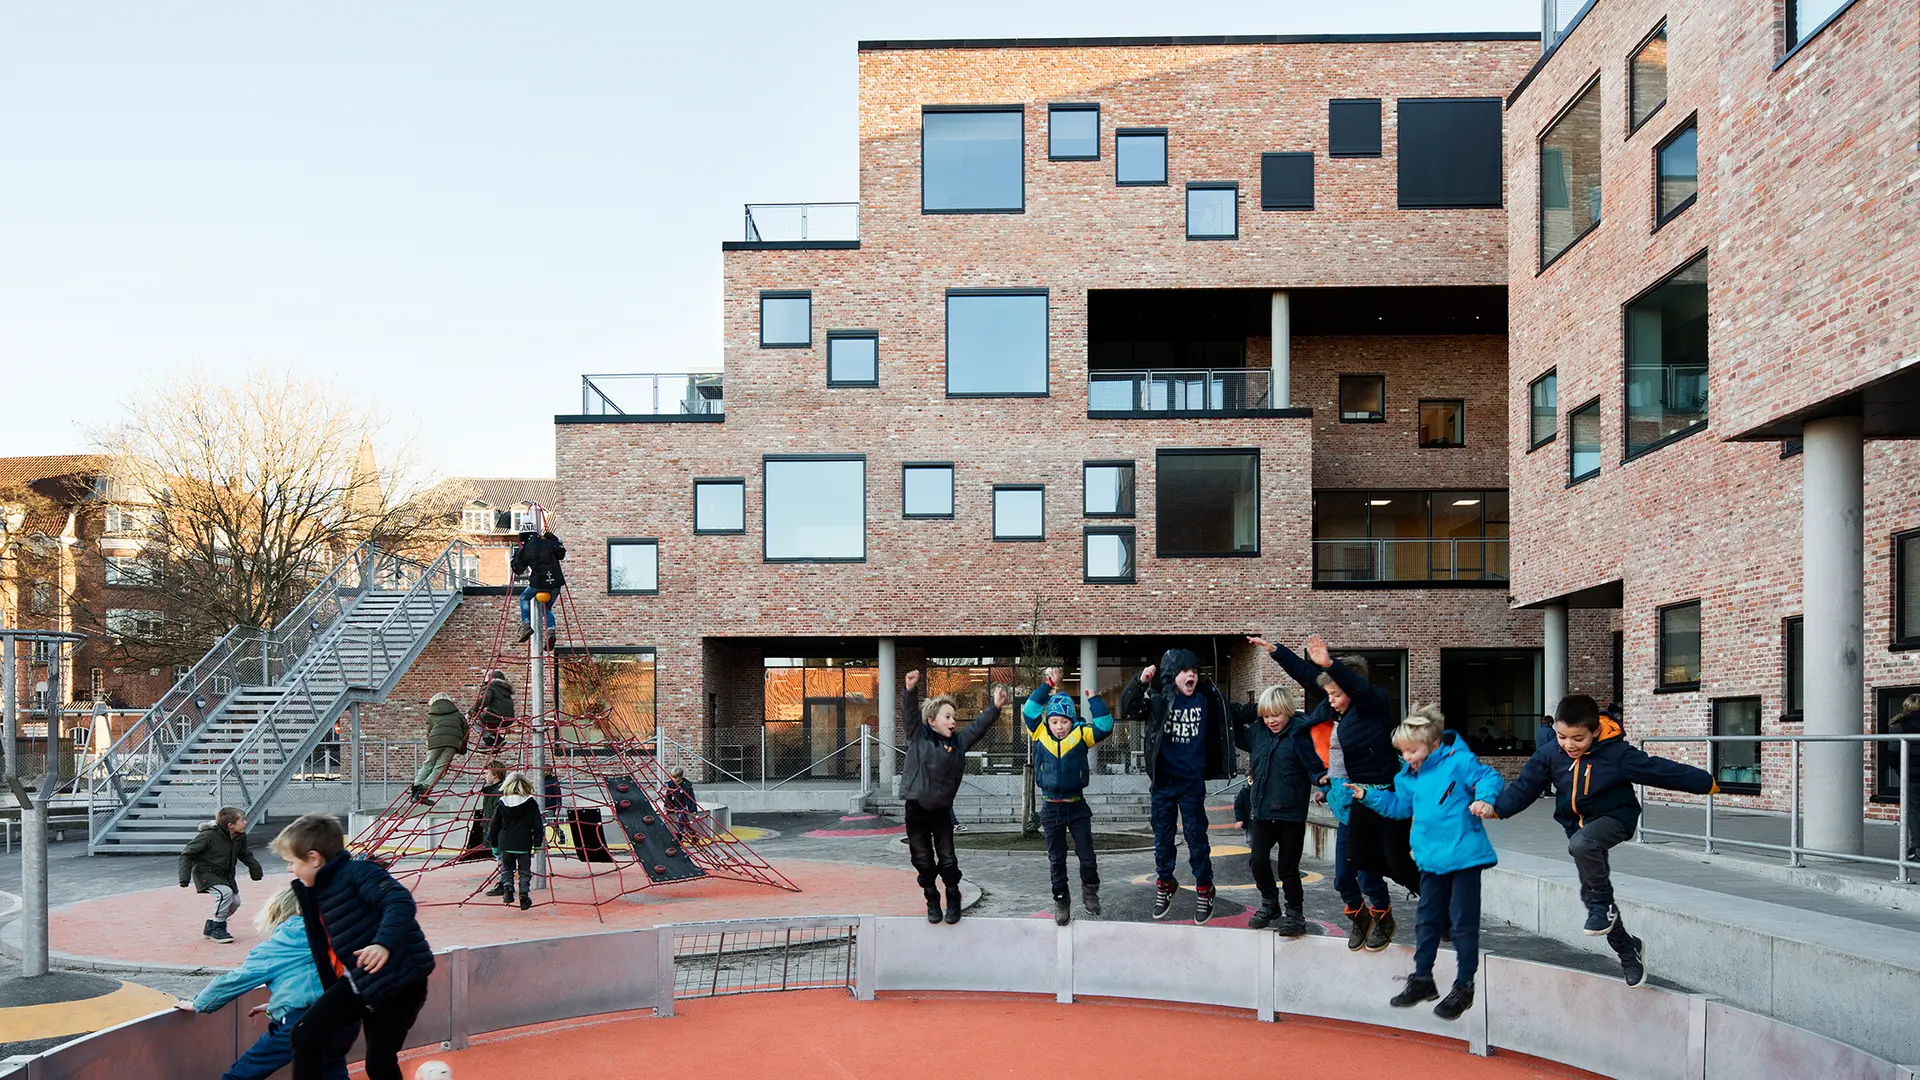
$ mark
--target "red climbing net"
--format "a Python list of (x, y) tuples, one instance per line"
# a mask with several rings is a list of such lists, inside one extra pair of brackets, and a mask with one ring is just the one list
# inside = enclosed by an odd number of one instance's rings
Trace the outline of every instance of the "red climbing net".
[(356, 854), (379, 860), (426, 906), (499, 902), (486, 892), (500, 881), (500, 870), (486, 842), (486, 818), (495, 798), (482, 790), (492, 763), (533, 779), (545, 822), (546, 888), (532, 892), (534, 905), (602, 906), (652, 887), (713, 877), (799, 891), (797, 886), (675, 788), (658, 765), (652, 743), (618, 715), (610, 703), (614, 673), (583, 644), (566, 641), (580, 625), (567, 590), (554, 600), (562, 641), (542, 654), (545, 705), (537, 717), (546, 748), (543, 792), (536, 777), (536, 716), (527, 715), (531, 664), (527, 646), (512, 640), (520, 624), (517, 593), (503, 595), (486, 671), (501, 669), (514, 684), (517, 716), (492, 731), (470, 715), (469, 751), (454, 758), (422, 800), (405, 791), (349, 844)]

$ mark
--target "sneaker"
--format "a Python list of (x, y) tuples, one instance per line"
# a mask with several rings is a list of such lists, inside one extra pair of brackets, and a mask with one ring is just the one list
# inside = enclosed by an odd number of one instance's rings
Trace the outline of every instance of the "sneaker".
[(522, 893), (519, 898), (519, 906), (521, 910), (528, 910), (533, 905), (529, 894)]
[(954, 832), (957, 834), (969, 832), (968, 827), (963, 824), (956, 823), (954, 827)]
[(1440, 997), (1436, 984), (1432, 979), (1409, 975), (1403, 990), (1390, 1000), (1390, 1005), (1397, 1008), (1407, 1008)]
[(1212, 885), (1196, 886), (1196, 904), (1195, 925), (1203, 925), (1211, 919), (1214, 909), (1214, 899), (1215, 891)]
[(1391, 942), (1396, 929), (1396, 924), (1390, 909), (1383, 911), (1370, 911), (1371, 925), (1366, 937), (1364, 946), (1367, 951), (1377, 952), (1385, 949)]
[(533, 634), (533, 628), (530, 622), (522, 622), (520, 625), (520, 630), (515, 643), (523, 643), (529, 640)]
[(511, 892), (511, 886), (504, 880), (502, 880), (483, 894), (489, 897), (506, 896)]
[(1618, 918), (1617, 909), (1610, 903), (1589, 903), (1587, 907), (1587, 918), (1583, 927), (1584, 934), (1591, 936), (1607, 935), (1613, 928)]
[(962, 916), (963, 901), (959, 885), (951, 885), (946, 888), (946, 910), (944, 914), (944, 921), (949, 925), (958, 923)]
[(544, 651), (550, 653), (554, 652), (557, 642), (557, 637), (555, 629), (549, 628), (546, 632), (544, 639)]
[(1066, 926), (1071, 922), (1071, 901), (1069, 896), (1054, 897), (1053, 905), (1054, 909), (1054, 918), (1057, 925)]
[(1263, 898), (1262, 906), (1250, 916), (1247, 924), (1250, 929), (1263, 929), (1274, 923), (1280, 917), (1280, 909), (1279, 902), (1277, 898)]
[(1151, 917), (1156, 920), (1164, 920), (1169, 914), (1173, 899), (1179, 888), (1177, 881), (1169, 880), (1159, 880), (1156, 886), (1156, 894), (1151, 913)]
[(1289, 906), (1274, 927), (1275, 933), (1285, 937), (1299, 937), (1305, 935), (1307, 928), (1302, 909), (1296, 906)]
[(1363, 906), (1356, 909), (1347, 909), (1345, 913), (1351, 922), (1348, 938), (1348, 947), (1350, 951), (1359, 951), (1364, 947), (1371, 929), (1372, 917), (1369, 909)]
[(1471, 986), (1465, 987), (1455, 983), (1447, 995), (1433, 1010), (1436, 1016), (1444, 1020), (1456, 1020), (1471, 1007), (1474, 999), (1474, 990)]
[(925, 894), (927, 905), (927, 919), (929, 923), (937, 924), (942, 922), (944, 918), (944, 912), (942, 907), (940, 895), (936, 890), (930, 888), (925, 890)]
[(203, 938), (210, 940), (213, 938), (213, 933), (214, 921), (210, 919), (203, 922)]
[(1102, 913), (1099, 897), (1099, 887), (1095, 885), (1083, 886), (1082, 908), (1089, 915), (1098, 916)]
[(1618, 953), (1627, 986), (1636, 988), (1643, 985), (1647, 974), (1644, 955), (1645, 951), (1642, 939), (1631, 936)]
[(224, 944), (231, 944), (234, 940), (227, 929), (226, 920), (216, 920), (211, 923), (210, 931), (207, 936), (212, 942)]

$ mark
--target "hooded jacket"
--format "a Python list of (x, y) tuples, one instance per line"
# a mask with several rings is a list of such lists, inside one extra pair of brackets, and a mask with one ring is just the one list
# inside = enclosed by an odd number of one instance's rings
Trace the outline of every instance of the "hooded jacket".
[[(296, 880), (290, 885), (299, 901), (310, 951), (324, 988), (345, 977), (366, 1006), (376, 1006), (396, 991), (429, 977), (436, 965), (432, 950), (417, 920), (414, 896), (381, 866), (343, 851), (318, 870), (312, 888)], [(378, 972), (369, 973), (360, 967), (354, 954), (374, 943), (383, 946), (391, 954)]]
[[(1168, 719), (1176, 694), (1172, 679), (1179, 671), (1198, 667), (1197, 657), (1188, 650), (1176, 649), (1165, 652), (1151, 687), (1136, 678), (1129, 680), (1120, 697), (1121, 718), (1131, 722), (1144, 722), (1145, 763), (1150, 785), (1159, 783), (1158, 761)], [(1234, 760), (1232, 721), (1224, 694), (1204, 676), (1196, 684), (1195, 695), (1204, 701), (1203, 741), (1205, 756), (1203, 780), (1231, 779)]]
[(1603, 713), (1595, 740), (1582, 756), (1571, 756), (1551, 737), (1538, 746), (1514, 782), (1506, 788), (1494, 806), (1501, 819), (1515, 815), (1532, 805), (1551, 784), (1556, 794), (1555, 818), (1569, 836), (1598, 816), (1614, 817), (1632, 830), (1636, 827), (1642, 808), (1632, 786), (1636, 784), (1703, 795), (1719, 790), (1711, 774), (1703, 769), (1647, 754), (1628, 742), (1618, 721)]
[(488, 826), (487, 839), (488, 846), (504, 853), (517, 854), (529, 854), (534, 850), (537, 840), (543, 836), (542, 817), (538, 803), (530, 795), (502, 795), (497, 800)]
[(482, 685), (471, 713), (471, 717), (491, 727), (498, 727), (500, 722), (515, 717), (514, 688), (503, 674), (497, 674)]
[(1313, 736), (1304, 716), (1297, 713), (1279, 733), (1272, 732), (1256, 710), (1244, 705), (1235, 705), (1234, 736), (1236, 745), (1250, 754), (1252, 778), (1249, 784), (1248, 821), (1272, 821), (1305, 822), (1312, 791), (1327, 773), (1314, 744)]
[(516, 550), (511, 561), (511, 571), (514, 575), (527, 574), (530, 586), (536, 590), (553, 592), (566, 585), (561, 563), (567, 553), (564, 544), (550, 530), (536, 536), (529, 533)]
[(999, 707), (989, 703), (984, 712), (972, 722), (956, 729), (951, 736), (939, 736), (922, 718), (922, 687), (902, 690), (899, 714), (907, 729), (907, 746), (901, 782), (901, 797), (929, 810), (945, 809), (952, 805), (966, 768), (966, 751), (988, 732), (999, 716)]
[(322, 985), (307, 938), (304, 920), (291, 918), (280, 924), (268, 938), (251, 949), (241, 965), (216, 977), (193, 1000), (195, 1011), (202, 1013), (215, 1012), (242, 995), (264, 985), (271, 992), (266, 1015), (275, 1022), (283, 1022), (291, 1013), (309, 1008), (322, 992)]
[(452, 750), (458, 753), (467, 753), (467, 722), (450, 696), (443, 693), (434, 695), (429, 704), (427, 720), (427, 750)]
[(191, 884), (197, 893), (208, 893), (213, 885), (220, 884), (237, 891), (236, 869), (239, 864), (245, 864), (253, 881), (262, 880), (262, 866), (252, 854), (245, 833), (236, 834), (216, 821), (201, 823), (195, 836), (182, 850), (178, 859), (179, 883), (183, 886)]
[(1473, 801), (1492, 802), (1501, 795), (1503, 780), (1491, 766), (1480, 763), (1457, 733), (1448, 730), (1417, 770), (1404, 763), (1390, 788), (1368, 788), (1363, 802), (1385, 818), (1412, 819), (1410, 843), (1413, 859), (1423, 873), (1442, 874), (1494, 866), (1498, 860), (1482, 821), (1468, 810)]
[(1047, 704), (1056, 692), (1045, 682), (1035, 688), (1022, 709), (1023, 721), (1030, 743), (1030, 753), (1034, 764), (1036, 785), (1044, 798), (1054, 801), (1078, 799), (1090, 781), (1089, 749), (1112, 734), (1113, 718), (1103, 700), (1097, 696), (1090, 697), (1088, 706), (1090, 722), (1082, 721), (1075, 710), (1073, 717), (1075, 723), (1064, 738), (1055, 739), (1046, 718)]
[(1338, 715), (1338, 731), (1347, 777), (1358, 784), (1385, 784), (1391, 782), (1398, 772), (1400, 760), (1391, 742), (1391, 734), (1400, 721), (1396, 703), (1383, 691), (1335, 659), (1329, 668), (1323, 669), (1294, 653), (1283, 644), (1275, 643), (1272, 657), (1305, 689), (1312, 691), (1318, 689), (1318, 678), (1324, 669), (1350, 700), (1347, 711)]

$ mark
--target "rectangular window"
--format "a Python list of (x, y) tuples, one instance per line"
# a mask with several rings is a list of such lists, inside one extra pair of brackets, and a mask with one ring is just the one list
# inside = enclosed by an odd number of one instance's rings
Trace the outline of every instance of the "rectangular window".
[(760, 348), (811, 347), (811, 294), (806, 291), (764, 291), (760, 294), (761, 316)]
[(769, 562), (852, 562), (865, 560), (865, 457), (851, 455), (820, 457), (767, 457), (763, 459), (763, 558)]
[(658, 593), (658, 540), (649, 538), (610, 538), (607, 543), (608, 559), (608, 593), (615, 595), (649, 595)]
[(946, 302), (947, 396), (1046, 396), (1049, 386), (1048, 295), (1044, 290), (949, 290)]
[(106, 556), (105, 561), (105, 584), (110, 586), (131, 587), (152, 587), (159, 584), (158, 576), (152, 563), (142, 557), (126, 556)]
[[(1757, 742), (1712, 743), (1711, 770), (1722, 791), (1732, 794), (1760, 794), (1762, 785), (1761, 760), (1761, 744)], [(1761, 697), (1741, 697), (1712, 701), (1712, 734), (1718, 736), (1760, 736)]]
[(52, 583), (43, 581), (39, 581), (32, 584), (30, 592), (30, 610), (36, 614), (49, 614), (53, 612), (54, 603)]
[[(1896, 734), (1890, 724), (1920, 703), (1913, 700), (1920, 695), (1920, 684), (1872, 687), (1876, 734)], [(1875, 781), (1873, 801), (1885, 803), (1897, 803), (1901, 796), (1901, 752), (1899, 744), (1894, 742), (1880, 742), (1873, 746), (1873, 766)], [(1910, 779), (1920, 788), (1920, 741), (1908, 745)]]
[(1683, 126), (1668, 136), (1657, 148), (1657, 225), (1663, 225), (1695, 202), (1698, 191), (1697, 121), (1690, 118)]
[(1664, 22), (1640, 46), (1631, 59), (1629, 68), (1630, 132), (1637, 129), (1667, 101), (1667, 28)]
[(1024, 207), (1023, 109), (1019, 106), (971, 108), (923, 107), (922, 156), (923, 212), (1020, 212)]
[(1804, 713), (1804, 617), (1796, 616), (1785, 620), (1783, 630), (1783, 665), (1784, 682), (1783, 693), (1784, 713), (1783, 720), (1800, 721)]
[(1897, 644), (1908, 647), (1920, 647), (1920, 530), (1899, 534), (1893, 538), (1894, 590), (1895, 603), (1894, 634)]
[(1055, 104), (1049, 106), (1048, 117), (1049, 160), (1095, 160), (1099, 158), (1099, 106), (1095, 104)]
[(1789, 47), (1796, 47), (1822, 28), (1830, 20), (1850, 4), (1853, 0), (1786, 0)]
[(473, 533), (491, 531), (493, 523), (493, 512), (491, 508), (481, 506), (464, 508), (462, 512), (462, 531)]
[(1338, 387), (1340, 422), (1346, 423), (1384, 422), (1384, 375), (1340, 375)]
[(1706, 423), (1708, 402), (1708, 310), (1707, 259), (1704, 253), (1625, 306), (1626, 370), (1626, 457), (1636, 456)]
[(1598, 474), (1601, 467), (1601, 452), (1599, 400), (1596, 399), (1568, 413), (1569, 447), (1569, 484), (1577, 482)]
[(993, 539), (998, 541), (1044, 540), (1044, 488), (1033, 485), (1019, 486), (996, 486), (993, 490)]
[(1157, 555), (1163, 558), (1254, 556), (1259, 555), (1259, 453), (1257, 449), (1235, 450), (1161, 450), (1157, 455), (1155, 480)]
[[(1365, 677), (1385, 694), (1396, 710), (1394, 715), (1405, 716), (1409, 708), (1406, 693), (1407, 653), (1403, 650), (1332, 648), (1330, 652), (1351, 666), (1351, 658), (1356, 658), (1366, 665)], [(1310, 713), (1325, 699), (1325, 693), (1317, 685), (1305, 690), (1302, 696), (1303, 710)]]
[(1557, 415), (1556, 397), (1557, 393), (1557, 371), (1549, 371), (1530, 384), (1531, 417), (1530, 422), (1530, 448), (1537, 448), (1555, 438)]
[(106, 627), (109, 634), (116, 637), (153, 638), (161, 635), (163, 627), (163, 617), (160, 612), (138, 609), (109, 609), (106, 613)]
[(868, 387), (877, 386), (877, 331), (830, 331), (827, 336), (827, 374), (829, 386), (845, 386)]
[(1135, 531), (1129, 527), (1089, 527), (1085, 530), (1084, 549), (1084, 580), (1089, 583), (1133, 583), (1135, 579)]
[(939, 462), (908, 463), (903, 466), (903, 517), (908, 518), (954, 518), (954, 468), (951, 463)]
[(1402, 99), (1398, 101), (1398, 208), (1405, 209), (1499, 208), (1503, 205), (1502, 100), (1498, 98), (1442, 99)]
[(1380, 99), (1336, 99), (1329, 102), (1329, 153), (1331, 157), (1378, 157), (1382, 155), (1381, 124), (1382, 111)]
[(1314, 154), (1304, 152), (1262, 154), (1261, 189), (1261, 209), (1266, 210), (1312, 210), (1314, 206)]
[(1420, 400), (1419, 405), (1420, 430), (1419, 445), (1423, 448), (1438, 448), (1459, 447), (1464, 445), (1464, 402), (1459, 399), (1441, 399), (1437, 400)]
[(1237, 182), (1194, 182), (1187, 185), (1187, 239), (1237, 239)]
[(1084, 496), (1084, 515), (1090, 517), (1132, 517), (1135, 513), (1135, 479), (1134, 462), (1086, 462), (1083, 474)]
[(1656, 691), (1687, 691), (1699, 689), (1701, 674), (1701, 608), (1698, 600), (1658, 608), (1658, 675)]
[(1589, 84), (1539, 138), (1539, 259), (1542, 270), (1598, 225), (1601, 215), (1601, 97), (1598, 79)]
[(1508, 580), (1508, 493), (1503, 490), (1321, 490), (1313, 494), (1314, 581), (1318, 584), (1353, 582), (1418, 582), (1447, 581), (1502, 582)]
[(1116, 185), (1165, 185), (1167, 181), (1167, 133), (1165, 128), (1122, 128), (1116, 132)]
[(696, 534), (739, 534), (745, 531), (744, 515), (745, 483), (744, 478), (720, 478), (716, 479), (695, 479), (694, 484), (694, 530)]

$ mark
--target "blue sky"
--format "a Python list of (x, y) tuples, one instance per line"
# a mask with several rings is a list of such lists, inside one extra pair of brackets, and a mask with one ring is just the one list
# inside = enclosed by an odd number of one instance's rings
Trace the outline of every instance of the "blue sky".
[(431, 463), (458, 475), (552, 475), (552, 414), (578, 411), (580, 373), (711, 369), (720, 363), (720, 241), (739, 238), (742, 203), (856, 199), (856, 41), (889, 38), (1537, 30), (1536, 0), (1352, 0), (1339, 4), (1085, 2), (640, 4), (574, 3), (109, 4), (10, 3), (0, 15), (0, 400), (7, 401), (0, 456), (86, 450), (85, 426), (112, 420), (153, 380), (195, 365), (217, 374), (268, 364), (331, 380), (372, 402), (398, 429), (419, 432)]

